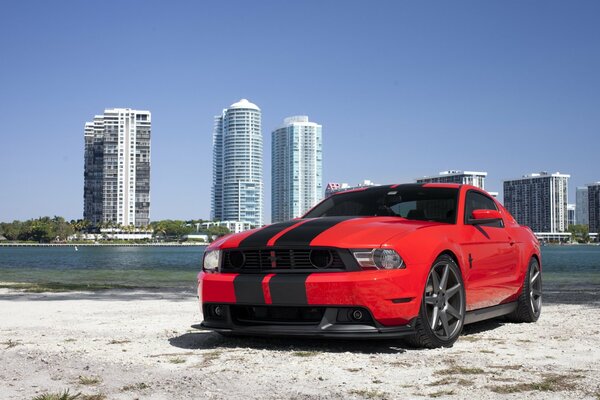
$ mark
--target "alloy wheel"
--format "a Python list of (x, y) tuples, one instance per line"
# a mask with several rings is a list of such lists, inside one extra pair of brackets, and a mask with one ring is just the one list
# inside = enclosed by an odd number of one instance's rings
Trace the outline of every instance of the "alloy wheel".
[(465, 297), (461, 279), (457, 276), (457, 272), (445, 261), (440, 261), (433, 266), (430, 272), (427, 282), (424, 299), (426, 316), (427, 321), (431, 330), (436, 337), (442, 340), (448, 340), (456, 336), (462, 327), (465, 307)]
[(536, 315), (540, 312), (542, 304), (542, 286), (541, 273), (539, 265), (537, 262), (531, 264), (532, 265), (529, 272), (529, 284), (531, 309)]

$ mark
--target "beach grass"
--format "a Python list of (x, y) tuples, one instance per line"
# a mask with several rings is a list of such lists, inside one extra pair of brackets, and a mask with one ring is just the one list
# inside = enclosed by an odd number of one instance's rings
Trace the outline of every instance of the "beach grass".
[(584, 376), (575, 374), (570, 375), (544, 374), (541, 381), (531, 382), (526, 382), (509, 385), (504, 385), (490, 386), (489, 389), (496, 393), (503, 394), (510, 394), (530, 391), (551, 392), (570, 390), (575, 389), (576, 385), (573, 381), (581, 378)]
[(144, 382), (141, 382), (137, 383), (123, 386), (120, 390), (123, 391), (129, 391), (142, 390), (150, 388), (150, 387), (151, 386)]
[(37, 396), (32, 399), (35, 400), (76, 400), (76, 399), (80, 400), (81, 398), (81, 393), (73, 394), (70, 393), (69, 389), (66, 389), (65, 391), (57, 393), (45, 393)]
[(388, 394), (384, 392), (376, 390), (368, 389), (353, 389), (349, 391), (349, 394), (359, 396), (368, 399), (383, 399), (388, 398)]
[(473, 368), (460, 366), (456, 365), (454, 365), (448, 368), (437, 372), (437, 374), (444, 375), (453, 375), (457, 374), (468, 375), (483, 374), (486, 372), (481, 368)]
[(99, 377), (95, 376), (79, 376), (78, 379), (78, 383), (82, 385), (95, 385), (101, 382), (103, 380)]
[(16, 340), (8, 339), (7, 341), (0, 343), (1, 344), (7, 347), (4, 348), (6, 349), (12, 348), (14, 347), (21, 344), (20, 341)]
[(293, 356), (300, 357), (311, 357), (315, 356), (319, 354), (319, 352), (315, 351), (296, 351), (292, 353)]

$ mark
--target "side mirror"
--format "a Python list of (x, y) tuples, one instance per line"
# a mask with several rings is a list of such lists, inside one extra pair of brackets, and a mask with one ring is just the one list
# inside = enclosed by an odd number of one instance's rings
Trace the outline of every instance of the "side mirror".
[(472, 210), (472, 214), (468, 222), (473, 225), (487, 224), (499, 221), (502, 221), (502, 217), (501, 213), (497, 210), (481, 209)]

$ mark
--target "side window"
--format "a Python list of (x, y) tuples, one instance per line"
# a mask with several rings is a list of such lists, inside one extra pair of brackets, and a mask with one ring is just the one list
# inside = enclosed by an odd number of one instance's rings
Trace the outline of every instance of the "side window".
[[(478, 192), (470, 190), (472, 191), (467, 192), (465, 210), (465, 224), (472, 216), (472, 211), (478, 209), (482, 209), (497, 210), (495, 202), (490, 198)], [(489, 223), (485, 224), (482, 226), (499, 227), (504, 227), (503, 221), (496, 221)]]

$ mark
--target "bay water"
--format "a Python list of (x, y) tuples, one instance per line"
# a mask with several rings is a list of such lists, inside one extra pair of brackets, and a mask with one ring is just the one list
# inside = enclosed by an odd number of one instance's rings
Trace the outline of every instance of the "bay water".
[[(200, 269), (205, 246), (157, 247), (80, 246), (77, 251), (72, 246), (54, 247), (10, 247), (0, 246), (0, 282), (18, 282), (80, 284), (136, 287), (143, 288), (173, 288), (190, 289), (196, 286), (196, 276)], [(542, 258), (544, 282), (545, 288), (563, 291), (593, 290), (597, 291), (600, 286), (600, 246), (592, 245), (572, 245), (568, 246), (542, 246)]]

